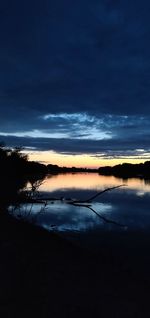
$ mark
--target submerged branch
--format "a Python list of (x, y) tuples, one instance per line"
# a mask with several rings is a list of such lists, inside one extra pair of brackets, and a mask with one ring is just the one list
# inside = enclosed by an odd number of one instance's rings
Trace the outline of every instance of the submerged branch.
[[(67, 198), (67, 199), (63, 197), (59, 198), (49, 197), (34, 197), (35, 189), (32, 191), (32, 195), (27, 195), (27, 197), (26, 198), (22, 198), (22, 203), (29, 203), (31, 204), (30, 214), (32, 209), (33, 203), (37, 203), (47, 205), (47, 201), (51, 201), (52, 203), (55, 201), (59, 201), (75, 206), (84, 207), (90, 210), (94, 213), (101, 219), (107, 223), (110, 223), (118, 226), (125, 227), (125, 225), (107, 218), (93, 209), (91, 206), (92, 201), (100, 195), (101, 195), (106, 192), (119, 188), (126, 185), (122, 184), (124, 185), (120, 185), (104, 189), (88, 199), (84, 200), (77, 200), (69, 198)], [(25, 201), (26, 199), (26, 202)]]
[(69, 203), (75, 206), (77, 206), (84, 207), (89, 209), (94, 213), (100, 218), (107, 223), (111, 223), (118, 226), (125, 227), (125, 225), (120, 223), (107, 218), (103, 216), (92, 208), (90, 205), (75, 203)]
[[(47, 197), (43, 197), (35, 198), (33, 196), (31, 200), (30, 198), (30, 204), (31, 202), (31, 201), (35, 203), (39, 203), (39, 202), (41, 203), (43, 201), (64, 201), (66, 203), (70, 204), (87, 203), (92, 203), (93, 200), (97, 197), (101, 195), (106, 192), (119, 188), (125, 186), (124, 184), (122, 185), (121, 185), (113, 187), (107, 188), (99, 192), (93, 196), (88, 199), (84, 200), (79, 200), (68, 198), (67, 199), (62, 197), (60, 198)], [(26, 201), (29, 202), (29, 199)]]
[(125, 186), (124, 184), (122, 185), (121, 185), (113, 187), (107, 188), (102, 191), (99, 192), (95, 195), (89, 198), (90, 199), (82, 200), (74, 201), (74, 203), (88, 203), (89, 201), (89, 203), (93, 201), (95, 198), (104, 193), (118, 188)]
[(103, 221), (105, 221), (107, 223), (111, 223), (118, 226), (125, 227), (125, 225), (115, 221), (107, 218), (103, 216), (99, 213), (97, 212), (92, 208), (87, 206), (87, 208), (88, 208), (96, 214), (99, 218), (103, 219)]

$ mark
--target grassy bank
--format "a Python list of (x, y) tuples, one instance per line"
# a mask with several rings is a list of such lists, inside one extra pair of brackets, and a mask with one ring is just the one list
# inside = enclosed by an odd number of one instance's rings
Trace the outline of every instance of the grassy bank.
[(150, 279), (149, 270), (150, 260), (149, 253), (150, 241), (149, 236), (143, 236), (142, 241), (138, 234), (129, 234), (128, 238), (124, 235), (119, 234), (113, 235), (100, 234), (102, 241), (98, 251), (95, 253), (78, 247), (54, 234), (48, 232), (42, 229), (21, 221), (16, 220), (6, 214), (1, 216), (0, 225), (0, 253), (1, 257), (0, 268), (0, 292), (0, 313), (1, 317), (74, 317), (149, 317), (149, 297)]

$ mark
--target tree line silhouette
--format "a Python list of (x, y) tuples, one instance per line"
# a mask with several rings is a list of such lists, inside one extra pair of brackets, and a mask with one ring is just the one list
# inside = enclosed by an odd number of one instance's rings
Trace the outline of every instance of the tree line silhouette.
[(112, 175), (118, 177), (125, 178), (136, 177), (148, 179), (150, 178), (150, 161), (146, 161), (145, 163), (135, 164), (125, 163), (113, 166), (113, 167), (110, 166), (100, 167), (98, 170), (100, 174), (109, 176)]
[(18, 191), (25, 188), (28, 182), (30, 182), (32, 186), (37, 180), (43, 180), (48, 173), (53, 174), (66, 173), (70, 172), (74, 173), (79, 172), (95, 172), (98, 170), (94, 169), (78, 168), (74, 167), (70, 168), (64, 167), (59, 167), (58, 165), (54, 165), (50, 164), (46, 165), (38, 162), (28, 160), (28, 155), (24, 152), (22, 148), (18, 147), (13, 148), (6, 147), (4, 143), (0, 143), (0, 174), (1, 178), (0, 187), (0, 191), (1, 203), (5, 203), (9, 204), (12, 202), (17, 200), (18, 196)]

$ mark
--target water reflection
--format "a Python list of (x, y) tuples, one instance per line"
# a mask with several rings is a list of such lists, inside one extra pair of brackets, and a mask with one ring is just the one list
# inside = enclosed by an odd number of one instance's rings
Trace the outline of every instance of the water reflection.
[(75, 189), (96, 190), (100, 190), (109, 187), (116, 186), (119, 184), (125, 184), (131, 189), (139, 191), (150, 192), (150, 180), (139, 179), (137, 178), (132, 178), (124, 180), (125, 179), (118, 178), (111, 176), (103, 176), (96, 173), (77, 173), (75, 174), (67, 174), (53, 175), (49, 175), (44, 181), (40, 188), (41, 191), (45, 191), (50, 192), (59, 190), (59, 189), (63, 190), (67, 190), (71, 188)]
[(120, 184), (125, 184), (126, 186), (105, 193), (94, 200), (89, 208), (82, 206), (75, 206), (68, 204), (64, 201), (50, 201), (46, 208), (41, 205), (33, 205), (31, 218), (32, 216), (34, 218), (35, 222), (51, 230), (55, 230), (63, 232), (72, 231), (85, 232), (98, 231), (102, 229), (111, 231), (134, 230), (136, 229), (145, 231), (150, 229), (150, 215), (149, 211), (150, 199), (150, 184), (148, 180), (136, 179), (132, 179), (124, 180), (108, 176), (101, 176), (97, 174), (80, 173), (76, 174), (63, 174), (52, 176), (48, 176), (39, 188), (40, 194), (48, 197), (65, 198), (87, 199), (99, 191), (109, 187), (117, 186)]
[[(40, 224), (45, 227), (50, 229), (54, 229), (60, 231), (84, 231), (94, 229), (95, 227), (102, 226), (103, 224), (103, 220), (97, 217), (97, 215), (93, 213), (88, 209), (84, 207), (78, 207), (67, 205), (68, 204), (58, 202), (53, 205), (49, 204), (46, 209), (41, 215), (41, 213), (37, 213), (36, 207), (34, 207), (34, 212), (38, 216), (37, 220), (38, 224)], [(110, 213), (112, 209), (112, 206), (108, 204), (102, 204), (104, 203), (98, 205), (98, 207), (103, 215), (106, 215)], [(40, 207), (38, 207), (38, 208), (40, 212)]]

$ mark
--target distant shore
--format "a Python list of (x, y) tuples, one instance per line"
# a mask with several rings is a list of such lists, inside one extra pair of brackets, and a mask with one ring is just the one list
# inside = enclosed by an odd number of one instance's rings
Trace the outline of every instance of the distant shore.
[(102, 167), (98, 169), (99, 174), (108, 176), (112, 176), (124, 178), (124, 179), (133, 177), (140, 178), (150, 179), (150, 161), (146, 161), (145, 163), (137, 164), (133, 164), (125, 163), (114, 166), (111, 167), (111, 166)]
[(101, 167), (97, 169), (81, 168), (74, 167), (70, 168), (66, 167), (60, 167), (56, 165), (50, 165), (52, 164), (47, 165), (47, 168), (48, 174), (52, 174), (79, 173), (97, 173), (101, 175), (109, 176), (113, 176), (124, 179), (133, 178), (137, 178), (150, 179), (150, 161), (146, 161), (145, 163), (137, 164), (133, 164), (125, 163), (113, 166), (109, 166)]

